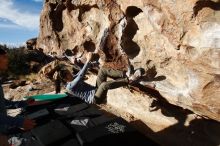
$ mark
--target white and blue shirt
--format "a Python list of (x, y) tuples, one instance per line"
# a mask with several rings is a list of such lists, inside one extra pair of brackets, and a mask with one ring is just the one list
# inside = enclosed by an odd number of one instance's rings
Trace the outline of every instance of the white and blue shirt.
[(72, 94), (72, 95), (77, 97), (81, 99), (87, 103), (92, 104), (95, 102), (94, 96), (95, 98), (96, 87), (90, 85), (84, 82), (83, 79), (85, 75), (88, 68), (89, 68), (90, 64), (91, 63), (87, 62), (76, 76), (76, 78), (71, 82), (67, 83), (66, 90), (67, 88), (68, 93)]

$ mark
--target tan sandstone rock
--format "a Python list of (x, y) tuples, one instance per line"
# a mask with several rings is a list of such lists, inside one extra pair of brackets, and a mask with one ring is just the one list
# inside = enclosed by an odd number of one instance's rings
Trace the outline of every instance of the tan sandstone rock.
[[(136, 67), (144, 67), (146, 70), (154, 65), (156, 73), (148, 72), (148, 81), (152, 81), (156, 84), (156, 88), (160, 93), (168, 102), (193, 111), (198, 114), (220, 121), (220, 0), (214, 0), (143, 0), (62, 0), (46, 0), (41, 15), (40, 30), (40, 34), (37, 41), (37, 47), (44, 49), (44, 51), (50, 53), (54, 52), (61, 54), (67, 49), (75, 50), (78, 54), (84, 51), (94, 51), (104, 46), (104, 51), (106, 57), (110, 59), (111, 53), (115, 59), (124, 51), (129, 57), (132, 63)], [(109, 95), (109, 104), (117, 105), (119, 98), (111, 98)], [(109, 35), (107, 43), (103, 45), (102, 39)], [(134, 102), (139, 106), (139, 102), (135, 100), (131, 101), (126, 101), (122, 108), (126, 107), (126, 102)], [(129, 107), (123, 110), (130, 111)], [(135, 110), (133, 106), (132, 110), (134, 115)]]

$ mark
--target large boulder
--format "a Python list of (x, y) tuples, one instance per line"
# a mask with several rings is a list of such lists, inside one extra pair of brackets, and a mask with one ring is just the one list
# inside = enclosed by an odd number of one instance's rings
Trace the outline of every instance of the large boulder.
[[(125, 52), (129, 57), (132, 63), (136, 68), (141, 67), (147, 69), (154, 67), (154, 72), (148, 71), (148, 81), (155, 82), (156, 88), (167, 101), (178, 106), (189, 109), (198, 114), (220, 121), (220, 24), (220, 0), (152, 0), (105, 0), (46, 0), (41, 14), (40, 25), (40, 33), (37, 42), (37, 48), (42, 48), (45, 52), (61, 54), (67, 49), (71, 49), (80, 54), (85, 51), (94, 51), (102, 48), (106, 58), (115, 58), (119, 57), (121, 52)], [(115, 98), (117, 101), (121, 98)], [(111, 103), (118, 103), (116, 101)]]

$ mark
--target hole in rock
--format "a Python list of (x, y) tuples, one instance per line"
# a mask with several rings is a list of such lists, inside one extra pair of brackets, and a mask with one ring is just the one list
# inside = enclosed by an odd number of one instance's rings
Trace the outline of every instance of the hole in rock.
[(129, 57), (129, 58), (133, 59), (134, 58), (138, 55), (140, 51), (140, 47), (136, 44), (138, 43), (133, 42), (132, 40), (137, 31), (136, 25), (132, 22), (130, 23), (128, 23), (127, 27), (126, 27), (122, 36), (122, 42), (121, 44), (122, 48)]
[(220, 10), (220, 1), (216, 2), (208, 0), (201, 0), (197, 2), (196, 3), (196, 4), (193, 9), (194, 13), (194, 16), (197, 16), (200, 10), (202, 10), (202, 9), (207, 7), (212, 9), (215, 10)]
[(94, 52), (96, 48), (95, 44), (91, 41), (86, 41), (83, 45), (85, 50), (89, 52)]
[(65, 52), (66, 55), (69, 56), (73, 56), (75, 54), (71, 51), (73, 50), (67, 49)]
[(125, 28), (123, 32), (121, 46), (122, 48), (128, 56), (131, 59), (135, 58), (139, 53), (140, 52), (140, 48), (137, 43), (134, 42), (133, 39), (135, 35), (136, 34), (138, 29), (139, 29), (137, 24), (136, 23), (133, 18), (139, 14), (139, 13), (143, 12), (140, 8), (133, 6), (129, 6), (126, 11), (127, 22), (127, 26)]
[(58, 31), (58, 32), (62, 31), (63, 27), (62, 14), (63, 10), (66, 8), (65, 5), (61, 4), (50, 4), (52, 10), (49, 15), (52, 21), (52, 26), (54, 31)]
[(133, 18), (139, 14), (139, 13), (143, 12), (140, 8), (133, 6), (129, 6), (126, 11), (127, 18), (128, 17), (132, 17)]

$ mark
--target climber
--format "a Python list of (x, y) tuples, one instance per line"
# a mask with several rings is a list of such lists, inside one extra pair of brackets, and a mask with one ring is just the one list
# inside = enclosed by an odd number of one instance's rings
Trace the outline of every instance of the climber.
[[(128, 85), (129, 82), (133, 82), (139, 78), (143, 73), (142, 70), (136, 70), (135, 73), (128, 78), (125, 71), (121, 71), (119, 70), (106, 67), (102, 67), (99, 71), (96, 83), (96, 87), (88, 84), (83, 81), (83, 79), (86, 73), (88, 68), (90, 67), (92, 58), (93, 58), (93, 54), (92, 53), (88, 53), (86, 57), (86, 61), (83, 67), (78, 73), (77, 75), (73, 76), (70, 70), (64, 69), (60, 69), (58, 75), (59, 73), (59, 78), (62, 82), (67, 83), (67, 84), (66, 88), (68, 93), (81, 99), (88, 103), (93, 104), (91, 103), (96, 103), (98, 104), (103, 103), (106, 98), (107, 92), (109, 89), (113, 89)], [(116, 80), (110, 81), (106, 81), (107, 77), (111, 77), (116, 78)]]
[[(56, 59), (53, 61), (49, 63), (40, 70), (39, 72), (41, 79), (44, 77), (45, 77), (51, 80), (55, 83), (55, 88), (56, 94), (61, 92), (61, 83), (64, 83), (65, 85), (64, 79), (67, 77), (64, 75), (61, 75), (61, 73), (63, 74), (66, 72), (71, 74), (75, 74), (83, 67), (83, 63), (86, 58), (85, 58), (82, 53), (80, 56), (68, 56), (65, 52), (63, 56), (56, 56)], [(98, 66), (97, 60), (93, 62), (90, 62), (90, 66)], [(62, 76), (62, 78), (60, 77)]]
[[(102, 102), (106, 99), (108, 90), (111, 89), (119, 88), (120, 87), (127, 86), (130, 84), (138, 83), (137, 82), (139, 79), (145, 72), (143, 69), (139, 68), (135, 70), (134, 70), (132, 65), (131, 65), (129, 60), (126, 54), (122, 54), (121, 56), (122, 62), (126, 64), (125, 66), (117, 64), (117, 65), (113, 62), (105, 63), (99, 70), (96, 82), (97, 90), (95, 95), (96, 101), (97, 103)], [(114, 79), (114, 80), (107, 81), (107, 78), (110, 77)]]
[(60, 59), (56, 59), (45, 66), (39, 71), (40, 78), (41, 80), (44, 76), (45, 77), (53, 81), (55, 85), (55, 89), (56, 93), (60, 93), (61, 89), (60, 83), (61, 84), (60, 72), (65, 70), (73, 73), (77, 70), (79, 70), (79, 68), (78, 68), (74, 65), (72, 65), (65, 61), (61, 61)]
[[(16, 117), (12, 117), (8, 115), (7, 114), (6, 108), (23, 108), (27, 106), (31, 101), (17, 101), (15, 102), (7, 100), (4, 97), (3, 89), (0, 83), (0, 146), (7, 146), (9, 145), (8, 141), (8, 137), (7, 137), (9, 133), (8, 133), (11, 128), (21, 128), (25, 130), (29, 130), (35, 127), (36, 124), (35, 121), (31, 120), (30, 119), (17, 116)], [(0, 49), (0, 71), (3, 71), (7, 70), (8, 66), (8, 59), (7, 52), (2, 49)]]

